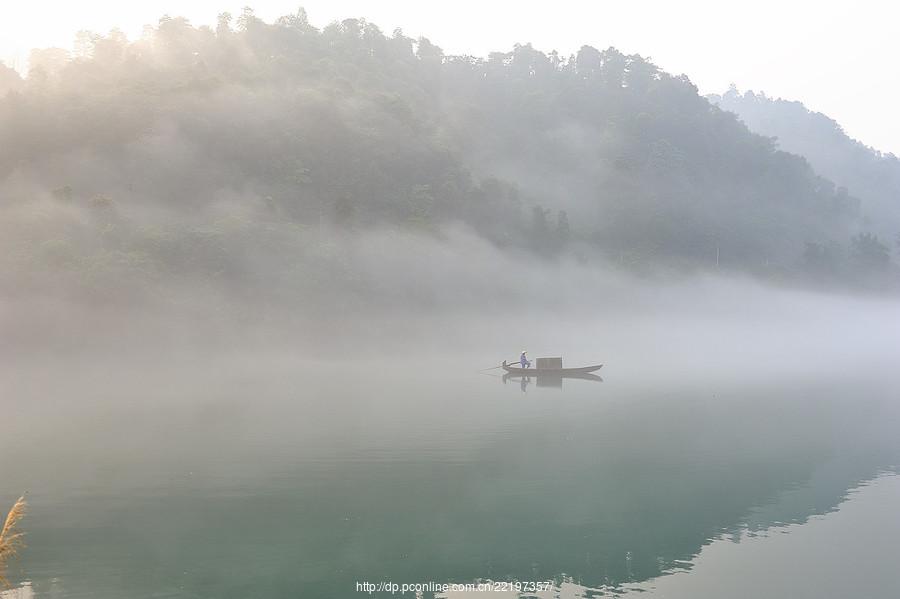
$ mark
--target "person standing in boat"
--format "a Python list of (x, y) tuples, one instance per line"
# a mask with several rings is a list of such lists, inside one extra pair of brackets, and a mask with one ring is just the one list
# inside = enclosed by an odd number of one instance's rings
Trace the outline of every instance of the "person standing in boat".
[(531, 362), (527, 359), (526, 352), (527, 351), (523, 350), (520, 356), (520, 364), (522, 369), (528, 368), (531, 366)]

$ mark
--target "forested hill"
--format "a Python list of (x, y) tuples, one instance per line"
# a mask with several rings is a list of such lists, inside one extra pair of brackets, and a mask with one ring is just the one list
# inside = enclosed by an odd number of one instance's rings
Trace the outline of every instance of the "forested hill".
[(800, 102), (772, 98), (749, 91), (742, 94), (733, 88), (721, 96), (709, 96), (710, 100), (726, 110), (736, 113), (754, 132), (777, 138), (780, 149), (804, 156), (817, 172), (846, 188), (862, 201), (862, 215), (865, 225), (888, 239), (900, 234), (900, 160), (895, 155), (882, 153), (848, 136), (837, 122), (825, 115), (810, 110)]
[(91, 272), (151, 269), (157, 282), (168, 274), (206, 273), (219, 279), (262, 276), (252, 270), (262, 259), (279, 282), (298, 276), (293, 251), (311, 255), (305, 235), (327, 224), (335, 230), (362, 231), (384, 226), (438, 232), (444, 224), (462, 221), (498, 247), (523, 248), (548, 258), (569, 253), (602, 257), (627, 267), (673, 266), (712, 267), (783, 277), (808, 276), (843, 279), (860, 272), (865, 280), (893, 280), (895, 268), (866, 239), (857, 199), (816, 174), (803, 158), (778, 150), (772, 139), (751, 133), (735, 116), (704, 99), (686, 77), (669, 75), (639, 56), (585, 47), (572, 57), (541, 53), (527, 44), (483, 58), (447, 55), (426, 39), (412, 40), (398, 31), (388, 35), (364, 20), (346, 20), (317, 30), (302, 12), (266, 24), (247, 9), (237, 20), (223, 14), (216, 28), (194, 27), (183, 19), (166, 17), (134, 42), (115, 31), (105, 36), (80, 34), (72, 54), (54, 48), (33, 52), (26, 79), (0, 71), (0, 189), (5, 207), (41, 205), (21, 223), (7, 210), (6, 258), (22, 273), (45, 261)]

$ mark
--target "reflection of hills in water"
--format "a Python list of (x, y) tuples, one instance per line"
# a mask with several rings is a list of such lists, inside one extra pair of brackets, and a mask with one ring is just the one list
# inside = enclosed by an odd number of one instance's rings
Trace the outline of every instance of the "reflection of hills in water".
[[(706, 545), (685, 570), (674, 572), (675, 576), (663, 576), (620, 586), (615, 589), (591, 589), (567, 580), (549, 593), (537, 594), (537, 598), (574, 599), (623, 594), (629, 597), (659, 597), (665, 599), (695, 599), (702, 598), (757, 599), (761, 597), (802, 597), (811, 599), (857, 597), (900, 597), (900, 582), (895, 573), (896, 540), (900, 535), (900, 521), (896, 516), (896, 505), (900, 492), (900, 478), (893, 473), (885, 473), (855, 488), (837, 510), (802, 523), (794, 523), (771, 528), (762, 533), (745, 530), (739, 536), (718, 538)], [(441, 599), (475, 599), (476, 593), (453, 592), (441, 595)]]
[[(28, 549), (21, 561), (39, 596), (54, 576), (72, 594), (92, 590), (92, 596), (141, 595), (150, 590), (178, 596), (226, 597), (275, 597), (351, 595), (356, 581), (393, 580), (398, 582), (567, 579), (589, 588), (610, 587), (651, 578), (688, 562), (711, 538), (786, 522), (797, 522), (831, 509), (860, 481), (900, 462), (896, 409), (868, 391), (853, 387), (756, 389), (718, 400), (674, 389), (652, 397), (585, 383), (557, 397), (561, 401), (528, 400), (483, 380), (435, 392), (434, 380), (409, 381), (363, 377), (364, 381), (260, 381), (250, 385), (185, 383), (155, 406), (141, 398), (74, 407), (49, 421), (37, 410), (29, 423), (37, 438), (27, 449), (2, 447), (0, 462), (14, 487), (30, 488), (33, 506)], [(48, 449), (50, 439), (71, 449), (63, 454)]]
[[(757, 530), (775, 524), (799, 521), (834, 508), (850, 488), (888, 464), (897, 463), (897, 445), (890, 440), (890, 425), (867, 446), (858, 446), (861, 435), (874, 424), (863, 419), (840, 422), (843, 432), (834, 429), (836, 413), (810, 413), (819, 403), (790, 401), (789, 405), (733, 403), (719, 405), (684, 399), (645, 407), (624, 407), (602, 423), (586, 422), (555, 426), (545, 424), (495, 446), (496, 476), (470, 482), (467, 502), (479, 508), (480, 518), (461, 517), (441, 532), (450, 540), (459, 540), (458, 551), (477, 563), (491, 564), (488, 575), (496, 579), (540, 580), (566, 573), (570, 579), (590, 587), (613, 586), (623, 582), (644, 580), (685, 563), (710, 539), (750, 526)], [(426, 556), (419, 567), (428, 568), (430, 561)]]

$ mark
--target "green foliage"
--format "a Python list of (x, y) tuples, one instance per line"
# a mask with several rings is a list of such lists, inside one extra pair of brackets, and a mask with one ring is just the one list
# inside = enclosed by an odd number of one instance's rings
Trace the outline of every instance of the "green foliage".
[(59, 201), (67, 202), (71, 202), (73, 198), (74, 192), (71, 186), (68, 185), (55, 189), (52, 192), (53, 197)]
[(890, 251), (888, 247), (879, 240), (878, 236), (870, 233), (860, 233), (852, 238), (851, 243), (853, 259), (858, 263), (861, 268), (868, 271), (876, 270), (886, 270), (890, 262)]
[(754, 131), (777, 139), (778, 146), (786, 151), (804, 156), (818, 172), (838, 185), (835, 199), (838, 209), (850, 208), (859, 210), (868, 227), (885, 236), (893, 235), (900, 226), (900, 160), (892, 154), (880, 152), (849, 137), (837, 122), (823, 114), (811, 111), (800, 102), (775, 99), (751, 91), (741, 94), (735, 87), (721, 96), (710, 96), (712, 100), (724, 109), (734, 112)]
[[(591, 250), (627, 267), (652, 264), (712, 265), (718, 251), (729, 268), (759, 272), (763, 265), (817, 272), (840, 272), (838, 252), (860, 228), (856, 197), (815, 173), (806, 160), (779, 150), (772, 139), (751, 133), (734, 115), (709, 103), (686, 77), (667, 74), (641, 56), (584, 46), (575, 56), (546, 55), (527, 44), (484, 58), (449, 56), (425, 38), (413, 40), (398, 30), (389, 37), (364, 19), (347, 19), (316, 30), (302, 10), (267, 24), (246, 8), (236, 19), (223, 12), (215, 28), (193, 27), (186, 19), (166, 16), (137, 41), (128, 42), (121, 33), (79, 35), (76, 57), (54, 48), (33, 53), (29, 78), (14, 83), (17, 93), (2, 95), (4, 70), (0, 75), (0, 191), (20, 197), (22, 185), (32, 184), (32, 198), (54, 197), (61, 230), (26, 235), (16, 248), (24, 264), (35, 257), (83, 273), (136, 271), (135, 279), (153, 282), (162, 277), (201, 277), (242, 288), (254, 285), (288, 295), (309, 293), (316, 281), (352, 287), (361, 283), (324, 238), (309, 233), (325, 225), (358, 232), (368, 228), (401, 227), (434, 233), (448, 223), (462, 222), (496, 245), (528, 248), (546, 257)], [(861, 266), (888, 269), (875, 241), (853, 240), (853, 258)], [(84, 218), (65, 211), (84, 208)]]

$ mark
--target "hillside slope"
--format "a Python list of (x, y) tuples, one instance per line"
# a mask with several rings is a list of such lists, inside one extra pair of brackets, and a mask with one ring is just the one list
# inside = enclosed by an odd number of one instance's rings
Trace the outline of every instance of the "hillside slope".
[(846, 189), (861, 200), (861, 211), (866, 226), (888, 239), (900, 233), (900, 159), (889, 153), (882, 153), (848, 136), (837, 122), (825, 115), (809, 110), (802, 102), (770, 98), (764, 94), (748, 91), (742, 94), (733, 89), (720, 96), (709, 96), (710, 100), (721, 107), (738, 115), (753, 132), (776, 138), (781, 149), (805, 157), (816, 171)]
[[(301, 11), (268, 25), (247, 10), (235, 21), (223, 14), (217, 28), (193, 27), (183, 19), (166, 17), (140, 40), (129, 42), (120, 34), (80, 37), (76, 57), (52, 48), (32, 54), (30, 75), (0, 101), (0, 193), (5, 199), (4, 261), (20, 276), (39, 286), (42, 272), (62, 273), (74, 285), (90, 284), (103, 295), (112, 281), (164, 287), (167, 281), (201, 277), (227, 289), (248, 288), (294, 299), (299, 287), (365, 291), (363, 267), (340, 255), (341, 242), (322, 238), (323, 226), (350, 234), (387, 227), (436, 235), (447, 225), (460, 222), (497, 247), (520, 248), (544, 256), (593, 256), (636, 268), (667, 266), (711, 267), (783, 277), (807, 272), (811, 248), (839, 248), (849, 257), (861, 251), (851, 239), (862, 230), (856, 200), (816, 173), (803, 158), (777, 149), (773, 140), (750, 132), (734, 115), (708, 102), (685, 77), (668, 75), (639, 56), (587, 47), (568, 59), (522, 46), (484, 58), (448, 56), (425, 39), (411, 40), (398, 31), (389, 36), (363, 20), (348, 20), (317, 30)], [(841, 259), (856, 271), (889, 272), (879, 259), (874, 261)], [(18, 278), (6, 282), (21, 290)]]

